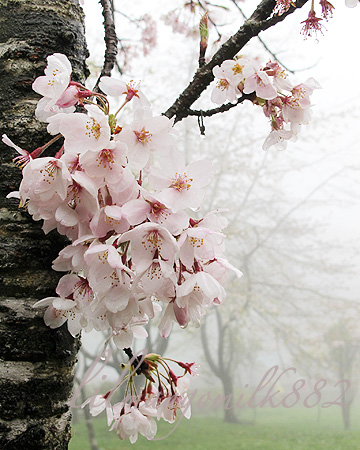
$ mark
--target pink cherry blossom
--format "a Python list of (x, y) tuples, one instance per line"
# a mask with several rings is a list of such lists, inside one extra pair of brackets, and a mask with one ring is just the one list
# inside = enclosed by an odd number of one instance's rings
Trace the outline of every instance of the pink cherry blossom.
[(167, 206), (175, 213), (185, 208), (191, 208), (195, 209), (201, 206), (205, 192), (203, 188), (210, 182), (213, 172), (211, 162), (206, 160), (197, 161), (186, 166), (174, 156), (163, 161), (162, 169), (152, 168), (149, 177), (149, 181), (154, 188), (160, 192), (156, 194), (157, 198)]
[(88, 398), (81, 406), (83, 408), (89, 404), (89, 408), (90, 414), (94, 417), (98, 415), (104, 410), (106, 410), (107, 422), (108, 426), (110, 426), (113, 420), (113, 415), (112, 406), (109, 399), (109, 395), (111, 394), (111, 390), (107, 394), (103, 395), (95, 395)]
[(110, 96), (115, 97), (123, 95), (126, 95), (126, 101), (132, 100), (135, 107), (149, 107), (150, 103), (146, 97), (140, 89), (140, 85), (132, 80), (128, 83), (109, 77), (103, 76), (101, 78), (99, 86), (103, 92)]
[(292, 131), (283, 129), (278, 129), (280, 130), (272, 130), (269, 134), (265, 140), (263, 144), (263, 150), (267, 150), (270, 147), (274, 145), (278, 150), (282, 150), (286, 148), (288, 139), (289, 140), (296, 140), (296, 135)]
[(170, 231), (175, 236), (188, 226), (189, 217), (185, 212), (181, 211), (175, 213), (158, 200), (157, 201), (156, 196), (152, 196), (143, 189), (141, 191), (142, 196), (140, 198), (129, 201), (123, 206), (122, 211), (131, 225), (136, 225), (141, 223), (146, 220), (160, 224)]
[[(106, 190), (110, 194), (111, 200), (111, 204), (121, 206), (134, 199), (138, 198), (139, 194), (139, 185), (133, 174), (128, 170), (124, 170), (122, 176), (118, 179), (116, 183), (112, 184), (108, 183)], [(102, 197), (106, 198), (106, 194)]]
[(267, 99), (269, 100), (274, 98), (277, 96), (277, 92), (275, 88), (272, 84), (270, 79), (266, 72), (260, 70), (255, 73), (247, 78), (244, 83), (244, 88), (243, 93), (249, 94), (255, 91), (257, 96), (263, 99)]
[[(48, 131), (56, 137), (30, 153), (22, 149), (4, 135), (3, 141), (21, 155), (15, 161), (24, 165), (23, 177), (18, 194), (21, 206), (25, 206), (36, 221), (43, 218), (43, 229), (46, 233), (55, 228), (74, 242), (62, 250), (53, 262), (54, 270), (68, 272), (59, 280), (54, 297), (48, 297), (36, 303), (35, 307), (45, 307), (44, 322), (52, 329), (65, 324), (74, 338), (82, 331), (105, 331), (116, 347), (124, 350), (131, 362), (133, 340), (147, 338), (146, 324), (162, 312), (159, 328), (162, 335), (167, 337), (174, 322), (184, 329), (191, 320), (197, 327), (207, 308), (224, 300), (225, 292), (222, 286), (227, 272), (240, 276), (240, 272), (222, 257), (224, 236), (221, 231), (227, 221), (215, 211), (196, 218), (190, 217), (185, 208), (198, 210), (213, 174), (212, 164), (206, 160), (185, 164), (184, 155), (176, 149), (177, 137), (172, 121), (164, 116), (154, 117), (138, 84), (122, 82), (103, 76), (99, 87), (110, 96), (123, 96), (123, 102), (115, 114), (110, 114), (110, 102), (100, 95), (98, 104), (85, 105), (87, 113), (74, 112), (74, 106), (93, 93), (70, 79), (71, 66), (65, 55), (56, 54), (49, 57), (45, 75), (34, 82), (34, 90), (44, 97), (38, 102), (36, 116), (48, 123)], [(173, 422), (179, 414), (190, 417), (187, 373), (192, 373), (192, 365), (144, 352), (135, 358), (139, 363), (137, 369), (129, 363), (124, 370), (129, 370), (125, 377), (127, 398), (115, 405), (111, 405), (112, 394), (120, 384), (104, 395), (92, 395), (82, 406), (89, 405), (90, 413), (95, 416), (106, 410), (108, 423), (121, 439), (137, 440), (139, 433), (152, 440), (157, 428), (155, 418)], [(237, 101), (248, 79), (253, 78), (254, 90), (266, 100), (271, 89), (279, 89), (282, 77), (279, 66), (271, 63), (262, 71), (255, 72), (255, 64), (246, 58), (226, 61), (213, 71), (218, 80), (213, 96), (216, 101)], [(265, 103), (264, 113), (273, 121), (277, 118), (280, 131), (287, 127), (294, 136), (307, 117), (310, 104), (309, 96), (316, 85), (309, 81), (291, 88), (291, 97), (296, 98), (302, 113), (301, 121), (295, 121), (290, 112), (282, 116), (286, 97), (280, 92), (272, 102)], [(41, 157), (42, 152), (61, 137), (65, 141), (54, 157)], [(133, 378), (140, 373), (146, 377), (145, 386), (136, 393)], [(134, 105), (132, 118), (128, 118), (126, 104), (131, 101)], [(169, 367), (175, 363), (183, 370), (180, 376)], [(273, 77), (275, 88), (268, 81), (266, 71)]]
[(189, 316), (189, 320), (193, 321), (199, 327), (201, 318), (205, 313), (205, 308), (210, 306), (213, 303), (221, 303), (225, 297), (225, 293), (224, 289), (217, 280), (216, 280), (208, 273), (203, 271), (191, 275), (180, 285), (176, 289), (177, 296), (175, 301), (178, 307), (187, 309)]
[(212, 260), (207, 263), (203, 264), (203, 270), (208, 273), (220, 283), (220, 284), (224, 285), (227, 280), (229, 271), (239, 279), (243, 276), (243, 273), (238, 269), (226, 260), (226, 259), (218, 257)]
[(255, 72), (254, 64), (248, 59), (240, 55), (236, 60), (227, 60), (222, 63), (220, 67), (224, 72), (227, 78), (231, 80), (233, 84), (237, 85)]
[(34, 91), (47, 98), (52, 99), (54, 105), (65, 91), (69, 84), (72, 70), (71, 65), (68, 59), (64, 54), (56, 53), (47, 57), (47, 66), (45, 70), (45, 76), (38, 77), (33, 83), (32, 87)]
[(285, 70), (281, 67), (277, 61), (273, 62), (269, 61), (264, 69), (267, 74), (268, 75), (273, 77), (273, 83), (275, 88), (279, 91), (284, 89), (290, 91), (292, 90), (293, 86), (288, 77), (288, 75)]
[(224, 234), (216, 232), (204, 227), (199, 226), (187, 228), (182, 234), (179, 239), (178, 244), (180, 248), (180, 257), (181, 261), (186, 267), (191, 268), (194, 262), (194, 259), (210, 260), (215, 258), (217, 252), (217, 248), (222, 244), (225, 238)]
[(135, 443), (138, 438), (138, 432), (149, 440), (153, 439), (156, 433), (157, 429), (156, 423), (153, 417), (142, 414), (138, 408), (134, 406), (131, 406), (127, 403), (122, 402), (119, 404), (113, 406), (115, 422), (111, 428), (111, 430), (115, 429), (117, 434), (120, 439), (129, 439), (131, 443)]
[(127, 164), (126, 153), (127, 148), (125, 144), (119, 143), (111, 142), (110, 148), (102, 149), (98, 151), (88, 151), (84, 153), (81, 153), (79, 161), (84, 170), (93, 180), (96, 179), (96, 183), (99, 187), (105, 185), (105, 181), (111, 184), (118, 183), (120, 179), (123, 179), (124, 168)]
[(185, 418), (189, 419), (191, 415), (191, 405), (190, 400), (187, 393), (189, 386), (189, 381), (188, 377), (183, 377), (178, 379), (176, 390), (175, 394), (171, 396), (167, 396), (164, 400), (163, 399), (157, 409), (157, 416), (158, 420), (161, 418), (170, 423), (174, 423), (176, 419), (179, 412), (180, 411)]
[(17, 145), (10, 139), (8, 137), (5, 133), (2, 136), (2, 142), (12, 148), (16, 150), (19, 154), (19, 156), (18, 156), (13, 159), (13, 162), (21, 168), (28, 164), (32, 158), (31, 154), (27, 151), (21, 148)]
[(160, 259), (154, 258), (149, 267), (145, 271), (140, 273), (137, 280), (134, 281), (134, 285), (139, 282), (144, 293), (150, 295), (156, 295), (156, 297), (160, 299), (164, 298), (167, 294), (170, 289), (176, 287), (177, 278), (173, 268), (171, 268)]
[(132, 318), (130, 322), (126, 323), (122, 323), (118, 321), (115, 327), (112, 320), (113, 315), (111, 313), (109, 316), (109, 323), (112, 328), (112, 339), (117, 348), (121, 349), (131, 347), (133, 343), (134, 338), (139, 339), (144, 339), (149, 335), (143, 326), (147, 324), (147, 319), (139, 320)]
[(274, 11), (276, 13), (279, 15), (281, 15), (288, 11), (290, 7), (293, 3), (293, 0), (276, 0), (276, 5)]
[(153, 152), (167, 149), (173, 145), (175, 141), (172, 132), (173, 121), (164, 116), (158, 116), (156, 117), (148, 117), (138, 121), (133, 122), (130, 126), (124, 127), (120, 134), (116, 135), (116, 140), (126, 144), (128, 149), (127, 152), (127, 156), (130, 163), (136, 169), (143, 169), (149, 161), (150, 156)]
[(120, 206), (112, 205), (108, 205), (101, 208), (97, 211), (93, 217), (90, 222), (90, 228), (94, 235), (100, 238), (106, 236), (108, 232), (113, 231), (118, 234), (122, 233), (130, 229), (130, 225), (125, 216)]
[(130, 297), (131, 281), (133, 274), (131, 270), (122, 263), (120, 255), (114, 246), (106, 244), (99, 244), (93, 243), (85, 253), (84, 258), (89, 268), (87, 275), (90, 284), (94, 291), (97, 295), (98, 301), (103, 303), (109, 311), (116, 312), (124, 310), (128, 305)]
[(49, 122), (48, 131), (52, 134), (61, 133), (65, 139), (64, 146), (66, 152), (77, 153), (82, 153), (87, 150), (90, 151), (99, 151), (105, 148), (111, 148), (110, 139), (110, 129), (107, 116), (103, 113), (94, 105), (89, 105), (85, 107), (89, 113), (89, 115), (78, 113), (70, 115), (62, 113), (49, 118), (48, 121)]
[(284, 96), (282, 99), (283, 105), (282, 110), (282, 114), (286, 122), (292, 122), (300, 124), (308, 121), (309, 117), (307, 112), (308, 112), (311, 105), (310, 96), (314, 90), (320, 88), (320, 86), (314, 79), (310, 78), (303, 83), (296, 86), (291, 90), (292, 96)]
[(93, 182), (88, 178), (84, 172), (77, 171), (71, 175), (73, 180), (72, 184), (68, 186), (66, 199), (65, 199), (64, 203), (57, 208), (55, 215), (56, 220), (61, 224), (67, 227), (72, 227), (76, 225), (80, 222), (88, 222), (97, 211), (99, 207), (97, 197), (97, 189)]
[(36, 303), (33, 307), (39, 307), (48, 306), (44, 316), (45, 323), (51, 328), (57, 328), (67, 321), (67, 326), (70, 333), (74, 337), (79, 333), (81, 329), (88, 327), (88, 315), (90, 311), (89, 305), (93, 299), (93, 292), (85, 280), (73, 274), (69, 274), (61, 278), (56, 291), (61, 297), (48, 297)]
[(242, 92), (238, 88), (238, 77), (232, 75), (229, 71), (225, 71), (222, 67), (216, 65), (213, 69), (213, 73), (217, 81), (211, 95), (211, 99), (214, 103), (219, 104), (223, 104), (227, 100), (231, 102), (235, 102)]
[(154, 259), (158, 259), (164, 267), (168, 267), (168, 270), (171, 271), (174, 263), (175, 255), (178, 249), (176, 241), (167, 229), (160, 225), (148, 222), (140, 225), (122, 235), (118, 242), (119, 243), (131, 241), (131, 250), (132, 260), (135, 265), (138, 272), (143, 272), (151, 265)]
[(60, 251), (58, 256), (53, 262), (52, 268), (57, 271), (64, 272), (68, 271), (79, 272), (83, 269), (85, 264), (84, 259), (84, 254), (88, 247), (88, 245), (81, 243), (74, 245), (76, 244), (66, 246), (65, 248)]
[(59, 203), (66, 198), (68, 188), (71, 182), (71, 176), (64, 162), (58, 159), (50, 157), (41, 157), (43, 158), (33, 159), (23, 168), (23, 179), (20, 185), (20, 195), (24, 204), (29, 199), (30, 207), (34, 206), (35, 210), (41, 207), (52, 210), (55, 206), (54, 202)]

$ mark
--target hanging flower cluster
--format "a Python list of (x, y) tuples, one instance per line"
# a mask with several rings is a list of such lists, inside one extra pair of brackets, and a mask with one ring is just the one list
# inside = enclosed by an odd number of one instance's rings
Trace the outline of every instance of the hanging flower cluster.
[[(186, 374), (196, 375), (194, 363), (185, 363), (162, 357), (156, 354), (151, 354), (135, 357), (129, 349), (126, 350), (131, 361), (122, 368), (123, 372), (119, 382), (105, 394), (92, 396), (83, 403), (82, 407), (89, 405), (90, 414), (96, 416), (105, 410), (110, 431), (114, 429), (120, 439), (129, 439), (131, 443), (136, 442), (139, 433), (150, 440), (154, 438), (157, 430), (156, 420), (162, 419), (169, 423), (174, 423), (180, 414), (189, 419), (191, 414), (191, 408), (190, 399), (188, 395), (189, 379)], [(126, 387), (123, 400), (113, 404), (111, 402), (116, 392), (126, 381)], [(134, 381), (134, 377), (141, 374), (145, 376), (145, 384), (140, 393), (137, 392)], [(169, 366), (170, 362), (177, 364), (183, 371), (183, 375), (177, 376)]]
[(271, 130), (263, 145), (264, 150), (274, 145), (280, 149), (286, 148), (288, 139), (295, 141), (302, 124), (308, 124), (312, 115), (310, 97), (314, 90), (320, 88), (319, 84), (312, 78), (298, 85), (292, 84), (285, 70), (276, 62), (268, 62), (265, 67), (260, 67), (256, 62), (240, 55), (236, 60), (226, 60), (219, 66), (214, 67), (213, 71), (216, 81), (211, 97), (213, 102), (220, 105), (226, 101), (237, 102), (245, 94), (249, 94), (253, 103), (261, 107), (266, 117), (270, 118)]
[[(14, 144), (6, 135), (2, 140), (21, 154), (14, 160), (24, 171), (19, 191), (8, 196), (17, 197), (36, 221), (42, 219), (45, 234), (54, 228), (73, 242), (63, 249), (53, 263), (54, 270), (67, 272), (58, 283), (55, 297), (48, 297), (36, 303), (36, 307), (47, 307), (44, 317), (45, 323), (54, 329), (66, 322), (69, 332), (75, 337), (82, 330), (108, 331), (118, 349), (128, 349), (135, 338), (146, 338), (145, 326), (157, 312), (163, 311), (159, 327), (162, 336), (167, 338), (174, 322), (185, 328), (191, 320), (197, 326), (207, 308), (224, 300), (225, 292), (222, 283), (226, 271), (232, 270), (238, 277), (242, 274), (221, 257), (225, 235), (221, 231), (227, 223), (215, 210), (200, 219), (188, 214), (200, 207), (213, 172), (211, 163), (206, 160), (186, 164), (183, 155), (176, 147), (176, 134), (171, 120), (164, 116), (153, 116), (147, 99), (136, 84), (103, 77), (100, 82), (100, 89), (110, 97), (123, 97), (123, 103), (115, 113), (111, 113), (108, 97), (90, 91), (78, 83), (71, 81), (71, 64), (63, 54), (49, 55), (45, 75), (34, 80), (33, 89), (43, 97), (37, 105), (36, 116), (47, 123), (48, 132), (54, 136), (48, 143), (30, 153)], [(132, 397), (129, 403), (123, 402), (110, 408), (115, 421), (112, 427), (120, 437), (136, 440), (137, 431), (152, 439), (156, 430), (152, 417), (170, 419), (182, 405), (183, 391), (174, 373), (167, 371), (168, 387), (164, 387), (160, 381), (156, 387), (152, 375), (159, 365), (168, 370), (161, 356), (147, 357), (139, 370), (149, 380), (138, 400)], [(43, 150), (56, 142), (63, 142), (54, 157), (42, 157)], [(117, 116), (130, 101), (133, 105), (133, 114), (122, 114), (121, 125)]]
[[(317, 17), (315, 9), (315, 0), (312, 0), (310, 10), (307, 19), (301, 22), (303, 25), (300, 32), (306, 37), (311, 37), (315, 32), (315, 36), (319, 32), (323, 35), (324, 25), (321, 23), (324, 18), (327, 22), (329, 18), (333, 17), (333, 10), (336, 8), (329, 1), (325, 0), (319, 0), (319, 4), (321, 7), (321, 17)], [(292, 0), (276, 0), (276, 5), (274, 9), (275, 14), (281, 15), (285, 13), (292, 7), (296, 8), (296, 3)], [(350, 8), (357, 6), (360, 0), (345, 0), (345, 5)]]

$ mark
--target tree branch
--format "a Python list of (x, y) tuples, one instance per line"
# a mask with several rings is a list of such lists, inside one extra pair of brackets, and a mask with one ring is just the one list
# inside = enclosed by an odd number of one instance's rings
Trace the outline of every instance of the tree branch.
[(242, 103), (246, 100), (253, 101), (256, 99), (256, 95), (254, 92), (249, 94), (244, 94), (240, 97), (238, 99), (236, 103), (228, 103), (223, 105), (219, 107), (204, 111), (202, 110), (193, 110), (189, 109), (183, 114), (187, 113), (183, 117), (190, 116), (198, 116), (209, 117), (216, 114), (225, 112), (238, 105)]
[(273, 14), (275, 4), (275, 0), (263, 0), (258, 6), (252, 15), (229, 40), (225, 42), (208, 63), (196, 72), (193, 79), (188, 86), (180, 95), (174, 104), (163, 114), (169, 118), (175, 117), (175, 122), (180, 121), (188, 115), (188, 111), (193, 103), (199, 98), (202, 93), (214, 79), (212, 69), (226, 60), (233, 59), (238, 52), (250, 41), (252, 37), (257, 36), (260, 32), (265, 30), (284, 20), (290, 14), (294, 12), (297, 8), (301, 8), (309, 0), (297, 0), (296, 7), (291, 7), (287, 12), (280, 16)]
[(116, 62), (117, 52), (118, 52), (117, 47), (118, 40), (116, 34), (114, 18), (113, 5), (111, 0), (99, 0), (102, 7), (102, 12), (104, 19), (104, 28), (105, 34), (104, 38), (106, 46), (104, 58), (104, 63), (99, 77), (93, 89), (95, 92), (99, 90), (98, 86), (100, 81), (101, 76), (110, 76)]
[[(285, 68), (288, 71), (293, 74), (295, 73), (295, 71), (290, 69), (281, 62), (276, 55), (276, 54), (271, 51), (267, 45), (259, 35), (258, 38), (258, 39), (263, 46), (266, 51), (277, 61), (281, 64), (281, 66)], [(236, 0), (230, 0), (236, 7), (237, 8), (244, 19), (245, 20), (247, 20), (247, 16), (244, 13), (242, 9), (236, 2)]]
[(215, 364), (215, 363), (213, 359), (209, 348), (208, 339), (206, 333), (206, 317), (205, 315), (204, 320), (202, 326), (200, 327), (201, 331), (201, 338), (203, 346), (205, 357), (211, 369), (214, 373), (216, 376), (220, 378), (221, 372), (221, 368)]

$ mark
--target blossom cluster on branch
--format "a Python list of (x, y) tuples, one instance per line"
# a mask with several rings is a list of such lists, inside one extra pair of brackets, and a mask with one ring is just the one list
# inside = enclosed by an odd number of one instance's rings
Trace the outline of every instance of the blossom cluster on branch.
[[(65, 55), (49, 55), (45, 75), (34, 80), (33, 89), (42, 96), (36, 108), (36, 118), (47, 123), (47, 130), (54, 137), (46, 144), (30, 153), (19, 147), (4, 135), (2, 140), (20, 153), (15, 161), (22, 169), (23, 178), (18, 191), (8, 197), (17, 197), (36, 221), (42, 219), (45, 234), (54, 229), (71, 239), (71, 244), (63, 249), (53, 263), (54, 270), (66, 272), (57, 285), (55, 297), (48, 297), (36, 303), (34, 307), (47, 307), (43, 318), (49, 327), (56, 328), (66, 323), (69, 331), (74, 337), (82, 330), (107, 331), (116, 346), (129, 352), (134, 338), (145, 338), (147, 333), (144, 327), (157, 313), (163, 312), (159, 327), (162, 336), (167, 338), (174, 322), (185, 328), (191, 320), (197, 327), (207, 308), (224, 300), (225, 292), (222, 284), (228, 270), (240, 277), (242, 273), (223, 258), (225, 220), (216, 210), (199, 218), (195, 213), (200, 207), (213, 172), (211, 161), (196, 161), (186, 165), (183, 154), (176, 148), (177, 134), (173, 127), (173, 121), (164, 116), (153, 116), (149, 102), (136, 84), (104, 77), (100, 81), (100, 89), (110, 97), (121, 97), (123, 102), (116, 112), (111, 114), (109, 100), (105, 95), (96, 93), (71, 80), (71, 65)], [(135, 373), (145, 375), (147, 382), (140, 397), (133, 391), (133, 375), (128, 376), (130, 399), (111, 409), (115, 421), (113, 427), (121, 438), (129, 437), (134, 441), (137, 434), (125, 424), (137, 422), (139, 432), (152, 439), (155, 428), (152, 416), (167, 418), (181, 407), (185, 392), (177, 383), (178, 378), (159, 355), (153, 356), (146, 355)], [(42, 156), (45, 149), (59, 142), (55, 156)], [(132, 113), (123, 113), (130, 102), (133, 106)], [(158, 371), (159, 364), (167, 371), (160, 377)], [(178, 363), (185, 371), (190, 372), (189, 365)]]
[[(139, 433), (151, 441), (157, 432), (157, 425), (155, 419), (162, 419), (169, 423), (174, 423), (180, 413), (189, 420), (191, 413), (191, 403), (188, 395), (189, 379), (186, 374), (196, 375), (196, 365), (192, 363), (184, 363), (152, 353), (140, 356), (134, 356), (129, 348), (125, 350), (130, 359), (129, 363), (123, 365), (121, 376), (110, 390), (102, 395), (97, 394), (90, 397), (83, 403), (82, 407), (89, 405), (90, 414), (95, 417), (105, 410), (110, 431), (115, 430), (120, 439), (129, 439), (131, 443), (136, 442)], [(134, 378), (140, 374), (145, 375), (145, 386), (137, 394)], [(126, 389), (122, 401), (112, 404), (116, 392), (126, 381)], [(170, 367), (170, 363), (178, 365), (183, 371), (183, 375), (177, 376)]]
[(263, 145), (264, 150), (274, 145), (279, 149), (286, 148), (287, 140), (296, 140), (301, 125), (309, 123), (311, 116), (311, 107), (310, 96), (314, 90), (320, 88), (319, 84), (312, 77), (303, 83), (295, 85), (290, 82), (288, 75), (278, 62), (268, 62), (264, 68), (254, 61), (241, 55), (236, 60), (226, 60), (219, 66), (214, 67), (213, 72), (216, 82), (211, 95), (212, 102), (221, 105), (226, 101), (235, 102), (244, 94), (254, 94), (253, 104), (261, 106), (265, 115), (270, 119), (271, 131)]

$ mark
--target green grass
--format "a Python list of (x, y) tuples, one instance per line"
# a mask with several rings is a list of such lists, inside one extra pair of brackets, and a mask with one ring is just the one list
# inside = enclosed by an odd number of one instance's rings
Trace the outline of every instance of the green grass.
[[(336, 406), (321, 411), (320, 422), (317, 421), (317, 410), (301, 408), (281, 409), (258, 409), (255, 424), (225, 424), (220, 417), (195, 416), (189, 420), (183, 419), (175, 430), (173, 424), (159, 423), (156, 438), (161, 438), (173, 431), (169, 437), (163, 440), (155, 441), (148, 441), (141, 436), (133, 446), (127, 441), (120, 441), (114, 432), (108, 432), (104, 417), (97, 418), (93, 421), (100, 450), (120, 450), (125, 449), (140, 450), (157, 449), (184, 450), (190, 448), (194, 450), (242, 450), (360, 450), (360, 422), (359, 411), (353, 411), (352, 417), (353, 427), (352, 431), (345, 432), (342, 427), (340, 411)], [(73, 437), (68, 450), (86, 450), (90, 449), (85, 423), (82, 421), (73, 427)], [(252, 416), (252, 411), (248, 410), (240, 418), (249, 422)]]

